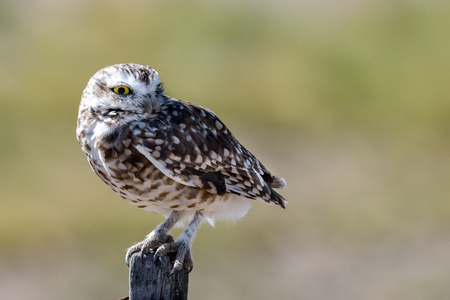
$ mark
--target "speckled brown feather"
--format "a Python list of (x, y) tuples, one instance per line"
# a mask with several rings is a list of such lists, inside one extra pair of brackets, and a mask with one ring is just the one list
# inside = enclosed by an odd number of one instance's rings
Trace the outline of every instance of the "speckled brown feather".
[(284, 199), (271, 188), (270, 184), (277, 180), (254, 156), (237, 141), (233, 135), (214, 113), (202, 107), (186, 102), (166, 97), (164, 103), (156, 110), (152, 111), (150, 118), (130, 125), (130, 133), (138, 135), (143, 141), (142, 153), (146, 151), (165, 168), (164, 173), (181, 181), (186, 184), (196, 186), (214, 194), (234, 193), (248, 198), (270, 202), (284, 206)]
[[(237, 140), (224, 124), (213, 112), (200, 106), (165, 96), (156, 71), (148, 67), (132, 64), (123, 64), (105, 68), (96, 73), (89, 82), (82, 96), (77, 126), (77, 137), (94, 172), (117, 193), (136, 206), (167, 215), (170, 210), (182, 210), (203, 211), (216, 201), (227, 201), (232, 194), (279, 205), (285, 207), (285, 199), (272, 189), (285, 187), (284, 179), (274, 176), (246, 149)], [(129, 95), (118, 95), (112, 92), (112, 88), (118, 85), (128, 85), (131, 91)]]

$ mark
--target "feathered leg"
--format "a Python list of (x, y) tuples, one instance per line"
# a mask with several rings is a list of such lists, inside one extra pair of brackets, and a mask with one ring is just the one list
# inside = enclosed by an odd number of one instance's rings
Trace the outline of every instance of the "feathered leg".
[(144, 240), (128, 248), (125, 258), (126, 263), (128, 266), (132, 255), (137, 252), (146, 253), (156, 249), (162, 245), (169, 243), (173, 243), (172, 237), (168, 235), (169, 232), (173, 227), (180, 219), (183, 213), (178, 211), (173, 211), (165, 221), (157, 226)]
[(163, 256), (171, 252), (177, 252), (176, 258), (174, 264), (174, 266), (170, 274), (180, 270), (183, 266), (184, 261), (190, 272), (193, 267), (193, 261), (191, 255), (191, 245), (197, 229), (203, 217), (203, 212), (197, 211), (194, 216), (192, 220), (183, 233), (179, 236), (175, 242), (164, 244), (159, 247), (155, 254), (155, 258)]

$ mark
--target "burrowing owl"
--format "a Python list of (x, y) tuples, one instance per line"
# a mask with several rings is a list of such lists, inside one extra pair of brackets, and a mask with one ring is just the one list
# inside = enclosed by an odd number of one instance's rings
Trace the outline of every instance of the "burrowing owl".
[[(156, 258), (171, 252), (176, 252), (176, 259), (172, 272), (179, 270), (185, 262), (188, 268), (192, 268), (191, 244), (197, 228), (203, 220), (226, 219), (235, 219), (245, 216), (251, 205), (251, 198), (284, 207), (286, 201), (272, 188), (285, 188), (285, 179), (272, 175), (255, 156), (242, 146), (219, 118), (211, 111), (200, 106), (166, 96), (156, 71), (149, 67), (136, 64), (120, 64), (107, 67), (97, 72), (90, 80), (82, 95), (77, 122), (77, 138), (94, 172), (114, 191), (130, 203), (142, 209), (163, 215), (166, 219), (142, 241), (129, 248), (126, 255), (127, 264), (134, 253), (156, 250)], [(186, 229), (174, 243), (168, 234), (173, 225), (185, 219), (191, 220)]]

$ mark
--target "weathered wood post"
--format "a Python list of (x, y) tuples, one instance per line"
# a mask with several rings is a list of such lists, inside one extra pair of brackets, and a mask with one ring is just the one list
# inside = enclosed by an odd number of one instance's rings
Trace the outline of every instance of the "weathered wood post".
[(168, 254), (154, 261), (154, 253), (144, 254), (143, 258), (140, 253), (136, 253), (131, 257), (129, 279), (129, 300), (186, 300), (188, 292), (188, 284), (189, 272), (185, 267), (179, 271), (169, 276), (169, 274), (173, 266), (174, 254)]

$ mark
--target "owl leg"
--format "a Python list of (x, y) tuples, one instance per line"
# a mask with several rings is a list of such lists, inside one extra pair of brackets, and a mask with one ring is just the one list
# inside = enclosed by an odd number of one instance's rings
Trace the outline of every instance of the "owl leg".
[(125, 258), (126, 263), (128, 266), (132, 255), (135, 253), (141, 252), (142, 254), (147, 253), (151, 251), (156, 249), (163, 244), (169, 243), (173, 243), (173, 238), (168, 235), (169, 232), (182, 216), (182, 212), (177, 211), (173, 211), (165, 221), (157, 226), (144, 240), (128, 248)]
[(159, 247), (155, 254), (155, 258), (163, 256), (171, 252), (177, 252), (176, 257), (173, 268), (169, 274), (172, 274), (179, 270), (183, 267), (183, 263), (186, 263), (187, 268), (191, 271), (193, 267), (193, 261), (191, 255), (191, 244), (194, 237), (197, 229), (203, 217), (203, 212), (197, 211), (194, 216), (192, 220), (183, 233), (179, 236), (175, 242), (164, 244)]

